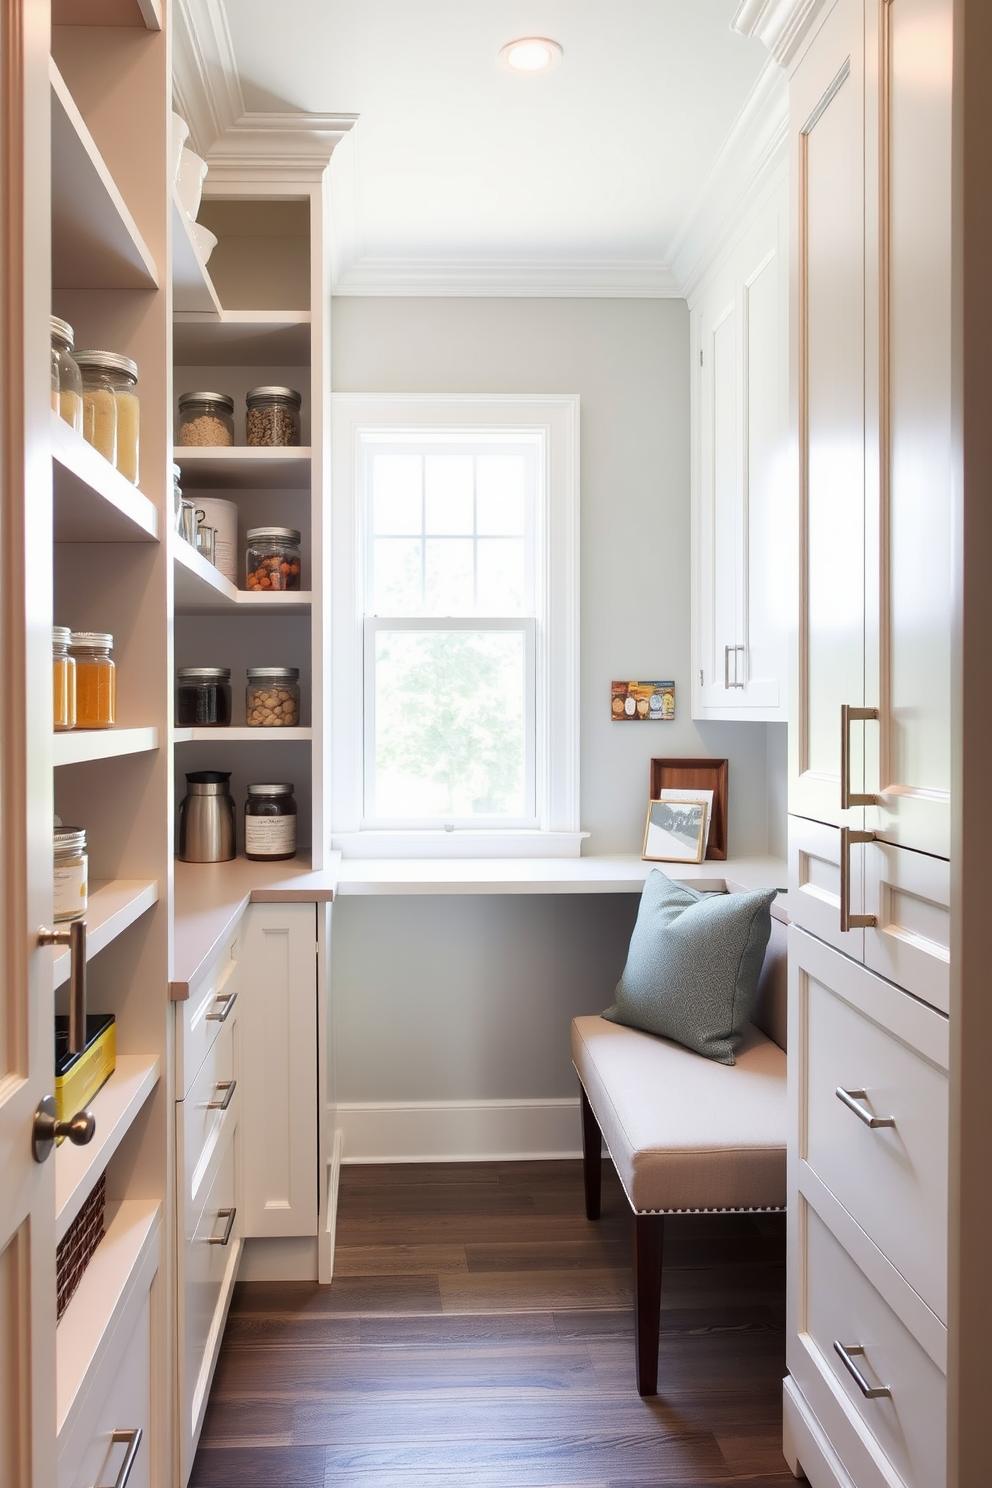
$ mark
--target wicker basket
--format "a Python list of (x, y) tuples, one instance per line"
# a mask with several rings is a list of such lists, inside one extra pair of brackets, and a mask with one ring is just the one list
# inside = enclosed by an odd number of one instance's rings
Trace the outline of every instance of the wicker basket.
[(105, 1231), (106, 1177), (104, 1172), (87, 1198), (80, 1212), (67, 1231), (57, 1250), (56, 1262), (57, 1272), (57, 1319), (61, 1319), (84, 1274), (85, 1270)]

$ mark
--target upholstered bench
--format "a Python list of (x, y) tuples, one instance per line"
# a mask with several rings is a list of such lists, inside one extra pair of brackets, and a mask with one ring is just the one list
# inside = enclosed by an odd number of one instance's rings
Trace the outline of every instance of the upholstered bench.
[(664, 1215), (687, 1212), (772, 1212), (784, 1210), (786, 1199), (786, 938), (782, 912), (773, 905), (772, 928), (749, 1026), (732, 1065), (718, 1063), (670, 1040), (593, 1016), (577, 1017), (572, 1024), (572, 1054), (581, 1089), (586, 1214), (589, 1219), (599, 1219), (603, 1139), (633, 1212), (636, 1365), (638, 1390), (643, 1397), (657, 1392)]

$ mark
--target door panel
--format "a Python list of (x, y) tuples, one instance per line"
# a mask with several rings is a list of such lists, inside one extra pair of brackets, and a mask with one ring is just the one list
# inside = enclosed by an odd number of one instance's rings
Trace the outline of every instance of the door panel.
[(865, 931), (864, 964), (946, 1014), (949, 1010), (950, 936), (950, 864), (946, 860), (879, 842), (868, 843), (865, 852), (865, 900), (867, 913), (876, 915), (877, 925)]

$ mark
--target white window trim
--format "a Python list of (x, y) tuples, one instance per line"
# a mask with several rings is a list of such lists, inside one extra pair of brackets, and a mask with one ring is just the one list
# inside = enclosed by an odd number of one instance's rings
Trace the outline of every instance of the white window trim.
[[(332, 395), (331, 532), (330, 844), (348, 857), (578, 857), (584, 835), (579, 825), (579, 405), (578, 396), (376, 396)], [(537, 684), (542, 701), (537, 764), (538, 829), (361, 830), (364, 747), (363, 606), (364, 581), (358, 471), (362, 440), (406, 428), (412, 433), (430, 429), (459, 429), (469, 437), (513, 429), (524, 435), (543, 434), (546, 456), (546, 533), (540, 557), (546, 604), (547, 644), (538, 647)]]

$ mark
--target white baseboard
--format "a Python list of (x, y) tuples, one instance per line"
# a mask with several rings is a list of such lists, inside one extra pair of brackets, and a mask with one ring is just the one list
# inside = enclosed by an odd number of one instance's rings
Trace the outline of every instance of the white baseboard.
[(487, 1100), (431, 1102), (340, 1103), (328, 1113), (330, 1126), (341, 1138), (344, 1164), (370, 1163), (548, 1159), (578, 1158), (581, 1154), (578, 1098), (555, 1099)]
[(318, 1249), (316, 1236), (253, 1238), (245, 1240), (238, 1275), (238, 1282), (318, 1280)]

